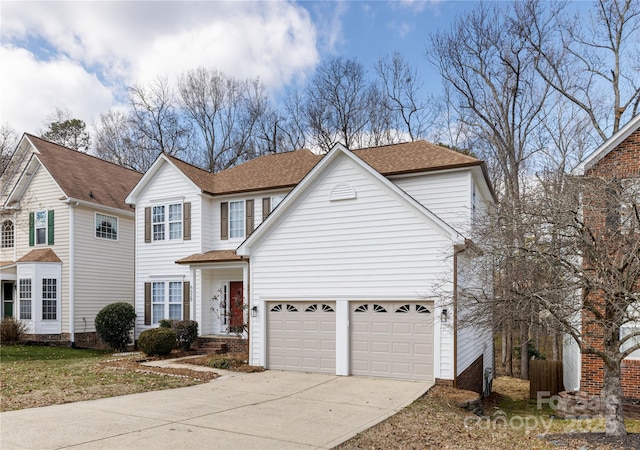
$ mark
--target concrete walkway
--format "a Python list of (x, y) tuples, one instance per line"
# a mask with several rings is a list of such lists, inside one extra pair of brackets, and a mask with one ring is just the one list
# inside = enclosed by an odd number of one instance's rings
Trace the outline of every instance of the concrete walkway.
[(431, 383), (274, 371), (248, 374), (220, 371), (223, 376), (208, 383), (190, 387), (0, 413), (0, 446), (1, 450), (26, 449), (209, 449), (329, 449), (397, 412), (427, 391)]

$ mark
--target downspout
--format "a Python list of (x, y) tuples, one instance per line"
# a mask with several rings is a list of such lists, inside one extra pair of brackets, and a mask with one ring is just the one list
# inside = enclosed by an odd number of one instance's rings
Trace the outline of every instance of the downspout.
[(74, 229), (74, 210), (78, 203), (69, 202), (69, 282), (68, 290), (69, 294), (69, 324), (70, 344), (73, 349), (75, 346), (75, 294), (74, 287), (75, 279), (74, 275), (75, 269)]
[(453, 383), (454, 387), (457, 387), (457, 382), (458, 376), (457, 372), (458, 360), (458, 255), (466, 251), (469, 245), (469, 241), (465, 240), (464, 244), (454, 244), (453, 261), (453, 364), (454, 378)]

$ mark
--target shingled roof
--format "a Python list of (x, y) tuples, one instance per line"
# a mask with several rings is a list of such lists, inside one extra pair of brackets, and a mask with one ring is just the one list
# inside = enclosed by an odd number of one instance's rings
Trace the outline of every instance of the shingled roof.
[[(180, 170), (204, 192), (216, 195), (296, 186), (304, 177), (323, 157), (304, 149), (285, 153), (264, 155), (234, 167), (212, 174), (173, 157), (168, 157)], [(482, 166), (482, 160), (424, 141), (409, 142), (356, 150), (352, 152), (384, 176), (472, 166)]]
[(124, 201), (127, 195), (142, 177), (141, 173), (134, 171), (87, 154), (69, 149), (29, 134), (25, 135), (37, 150), (36, 156), (63, 191), (66, 197), (97, 204), (103, 206), (129, 210), (130, 208)]

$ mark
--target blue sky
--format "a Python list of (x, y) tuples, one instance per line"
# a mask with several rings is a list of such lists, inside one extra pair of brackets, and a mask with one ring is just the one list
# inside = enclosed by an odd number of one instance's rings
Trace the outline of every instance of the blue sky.
[(275, 98), (289, 85), (304, 83), (324, 58), (339, 55), (358, 58), (370, 73), (377, 58), (397, 50), (418, 67), (426, 87), (433, 92), (439, 90), (440, 83), (424, 57), (424, 46), (430, 32), (450, 25), (456, 14), (472, 8), (476, 2), (454, 1), (405, 1), (295, 2), (269, 1), (257, 2), (177, 1), (43, 2), (3, 0), (0, 5), (0, 123), (7, 123), (19, 132), (38, 133), (56, 107), (65, 108), (92, 127), (100, 115), (112, 108), (122, 108), (127, 85), (149, 82), (159, 75), (174, 79), (183, 71), (200, 66), (215, 67), (237, 77), (260, 77)]

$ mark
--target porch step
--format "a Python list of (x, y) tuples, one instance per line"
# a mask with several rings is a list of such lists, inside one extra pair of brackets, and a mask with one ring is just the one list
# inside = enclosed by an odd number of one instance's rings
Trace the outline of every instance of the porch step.
[(205, 338), (198, 338), (197, 346), (200, 351), (204, 353), (211, 354), (222, 354), (228, 352), (228, 347), (226, 343), (221, 342)]
[(241, 336), (225, 335), (203, 335), (198, 337), (198, 341), (194, 344), (202, 353), (248, 353), (248, 339), (246, 339)]

